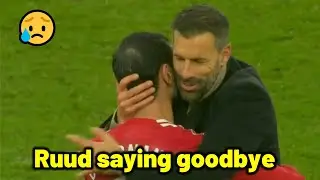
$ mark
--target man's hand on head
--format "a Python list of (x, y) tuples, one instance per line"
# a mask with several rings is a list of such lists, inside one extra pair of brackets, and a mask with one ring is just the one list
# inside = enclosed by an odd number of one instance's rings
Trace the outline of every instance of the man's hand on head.
[(141, 84), (130, 89), (127, 88), (129, 84), (139, 79), (139, 75), (137, 74), (133, 74), (123, 78), (117, 85), (117, 101), (118, 105), (117, 114), (118, 123), (120, 123), (127, 119), (129, 119), (133, 117), (138, 110), (142, 108), (151, 103), (154, 99), (155, 98), (153, 94), (155, 91), (152, 81), (147, 81)]

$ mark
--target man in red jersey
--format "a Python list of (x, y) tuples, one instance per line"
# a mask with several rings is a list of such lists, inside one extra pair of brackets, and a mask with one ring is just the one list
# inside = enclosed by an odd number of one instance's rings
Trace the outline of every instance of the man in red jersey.
[[(114, 54), (112, 64), (113, 72), (118, 82), (123, 78), (133, 73), (139, 73), (139, 81), (135, 82), (127, 88), (131, 88), (144, 81), (150, 81), (158, 86), (154, 89), (155, 97), (153, 102), (138, 112), (133, 118), (128, 120), (107, 132), (120, 144), (121, 150), (126, 151), (134, 151), (137, 146), (143, 146), (146, 151), (160, 152), (164, 151), (176, 153), (183, 151), (196, 151), (202, 140), (202, 134), (197, 134), (191, 130), (187, 130), (180, 126), (173, 124), (172, 99), (174, 91), (174, 82), (171, 70), (172, 66), (172, 50), (167, 39), (162, 35), (153, 33), (142, 32), (131, 34), (124, 38), (117, 50)], [(105, 175), (92, 173), (86, 176), (86, 180), (109, 180), (115, 178)], [(94, 140), (99, 142), (99, 139)]]

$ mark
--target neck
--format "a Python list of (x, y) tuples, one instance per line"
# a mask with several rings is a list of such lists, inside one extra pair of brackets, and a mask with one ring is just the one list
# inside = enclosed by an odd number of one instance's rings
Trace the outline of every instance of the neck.
[(223, 66), (217, 76), (217, 78), (213, 85), (209, 90), (203, 97), (202, 99), (204, 99), (210, 95), (220, 86), (223, 81), (224, 78), (226, 74), (227, 69), (226, 67), (228, 66), (224, 65), (226, 66)]
[(170, 98), (165, 98), (165, 97), (158, 94), (154, 101), (150, 104), (140, 110), (135, 114), (134, 118), (140, 118), (159, 119), (165, 119), (169, 121), (169, 122), (173, 122), (173, 121), (172, 102)]

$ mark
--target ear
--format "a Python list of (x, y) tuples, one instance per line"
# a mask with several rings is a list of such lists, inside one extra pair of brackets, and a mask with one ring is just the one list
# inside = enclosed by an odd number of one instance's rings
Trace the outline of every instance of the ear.
[(167, 85), (171, 85), (173, 82), (173, 76), (171, 67), (167, 64), (163, 64), (165, 65), (162, 65), (161, 70), (161, 76), (163, 80)]
[(227, 64), (228, 61), (231, 55), (231, 43), (230, 43), (224, 47), (221, 54), (222, 55), (222, 59), (221, 66), (225, 66), (223, 65)]

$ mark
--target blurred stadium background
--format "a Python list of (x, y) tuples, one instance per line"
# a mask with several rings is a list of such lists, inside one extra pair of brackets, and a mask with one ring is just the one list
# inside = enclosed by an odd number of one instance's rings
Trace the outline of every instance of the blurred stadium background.
[[(1, 180), (41, 180), (74, 179), (75, 172), (55, 171), (33, 171), (31, 167), (31, 155), (33, 146), (45, 146), (55, 150), (76, 150), (64, 137), (66, 133), (80, 133), (88, 136), (88, 127), (98, 125), (115, 107), (115, 89), (110, 66), (110, 55), (122, 37), (133, 31), (158, 31), (170, 36), (170, 24), (175, 14), (182, 8), (190, 4), (204, 1), (189, 0), (161, 0), (157, 1), (139, 0), (54, 0), (41, 1), (37, 0), (21, 1), (14, 0), (1, 2), (0, 30), (1, 50), (1, 147)], [(231, 37), (234, 55), (254, 65), (260, 73), (273, 98), (278, 117), (282, 158), (283, 162), (295, 165), (310, 180), (320, 180), (320, 125), (319, 66), (320, 44), (316, 41), (320, 39), (320, 0), (225, 0), (206, 1), (214, 5), (223, 11), (229, 18), (231, 25)], [(57, 29), (54, 39), (44, 47), (31, 47), (21, 44), (18, 39), (18, 22), (25, 12), (33, 9), (42, 9), (49, 12), (55, 20)]]

